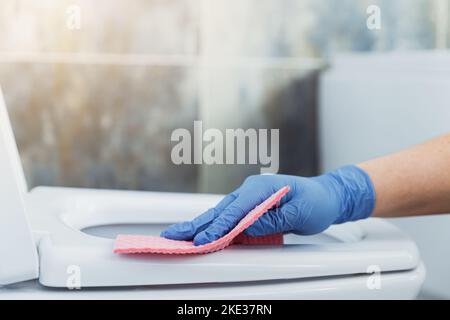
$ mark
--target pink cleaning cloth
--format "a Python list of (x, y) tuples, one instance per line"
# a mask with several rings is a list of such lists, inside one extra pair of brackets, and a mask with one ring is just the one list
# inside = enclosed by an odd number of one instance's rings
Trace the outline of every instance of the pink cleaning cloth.
[(283, 245), (283, 235), (281, 234), (252, 238), (241, 233), (250, 226), (259, 218), (270, 209), (279, 204), (281, 198), (289, 192), (289, 187), (285, 186), (267, 199), (251, 211), (227, 234), (221, 238), (205, 245), (195, 246), (192, 241), (184, 241), (172, 240), (161, 237), (153, 236), (129, 235), (119, 235), (116, 239), (113, 253), (126, 254), (144, 253), (163, 254), (203, 254), (215, 252), (223, 249), (233, 243), (257, 245)]

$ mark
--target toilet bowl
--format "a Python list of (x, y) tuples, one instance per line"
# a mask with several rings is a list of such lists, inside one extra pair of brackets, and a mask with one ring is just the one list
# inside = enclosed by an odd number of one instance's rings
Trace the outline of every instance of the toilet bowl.
[(216, 253), (197, 256), (129, 255), (117, 255), (112, 252), (114, 235), (125, 231), (131, 233), (157, 234), (168, 224), (191, 219), (217, 203), (223, 196), (216, 195), (39, 187), (28, 191), (4, 104), (0, 93), (0, 154), (6, 155), (0, 159), (0, 192), (2, 199), (0, 206), (0, 253), (3, 257), (0, 269), (0, 299), (31, 298), (88, 299), (92, 298), (175, 299), (411, 299), (417, 295), (425, 276), (425, 271), (416, 246), (404, 233), (386, 221), (373, 219), (331, 227), (322, 234), (312, 237), (286, 235), (284, 246), (253, 246), (235, 245)]

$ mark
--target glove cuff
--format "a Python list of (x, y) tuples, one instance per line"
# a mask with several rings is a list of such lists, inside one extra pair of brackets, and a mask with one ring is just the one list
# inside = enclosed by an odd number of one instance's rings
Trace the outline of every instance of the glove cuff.
[(341, 214), (335, 222), (337, 224), (364, 219), (369, 217), (375, 208), (376, 198), (375, 190), (370, 176), (362, 169), (354, 165), (347, 165), (327, 174), (333, 178), (341, 187), (339, 197), (341, 201)]

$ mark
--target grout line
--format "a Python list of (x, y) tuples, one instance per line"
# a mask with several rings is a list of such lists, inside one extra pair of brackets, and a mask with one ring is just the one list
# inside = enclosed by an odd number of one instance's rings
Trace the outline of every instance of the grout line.
[(19, 62), (30, 63), (50, 63), (73, 64), (120, 65), (172, 65), (187, 66), (194, 65), (197, 60), (195, 56), (183, 55), (155, 55), (133, 54), (94, 53), (83, 53), (33, 52), (4, 52), (0, 54), (0, 63), (15, 63)]
[(161, 55), (127, 54), (84, 53), (45, 53), (33, 52), (29, 53), (19, 52), (0, 53), (0, 63), (50, 63), (73, 64), (100, 65), (121, 65), (154, 66), (179, 66), (194, 67), (198, 66), (208, 68), (231, 68), (235, 67), (242, 68), (275, 68), (298, 69), (315, 69), (324, 67), (326, 64), (325, 60), (318, 58), (294, 58), (288, 57), (284, 58), (246, 57), (215, 56), (203, 55), (198, 56), (184, 55)]
[(318, 58), (262, 58), (258, 57), (252, 58), (253, 57), (244, 58), (210, 57), (204, 65), (204, 66), (212, 68), (231, 68), (235, 67), (242, 68), (271, 68), (294, 69), (319, 69), (324, 68), (327, 64), (326, 60)]

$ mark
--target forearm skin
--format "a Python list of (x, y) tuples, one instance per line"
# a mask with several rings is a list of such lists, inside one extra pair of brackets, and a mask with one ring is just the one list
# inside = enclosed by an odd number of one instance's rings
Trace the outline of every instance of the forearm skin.
[(450, 213), (450, 134), (409, 149), (387, 156), (362, 163), (357, 165), (369, 174), (375, 187), (376, 203), (374, 211), (372, 215), (378, 217), (393, 217), (427, 215)]

